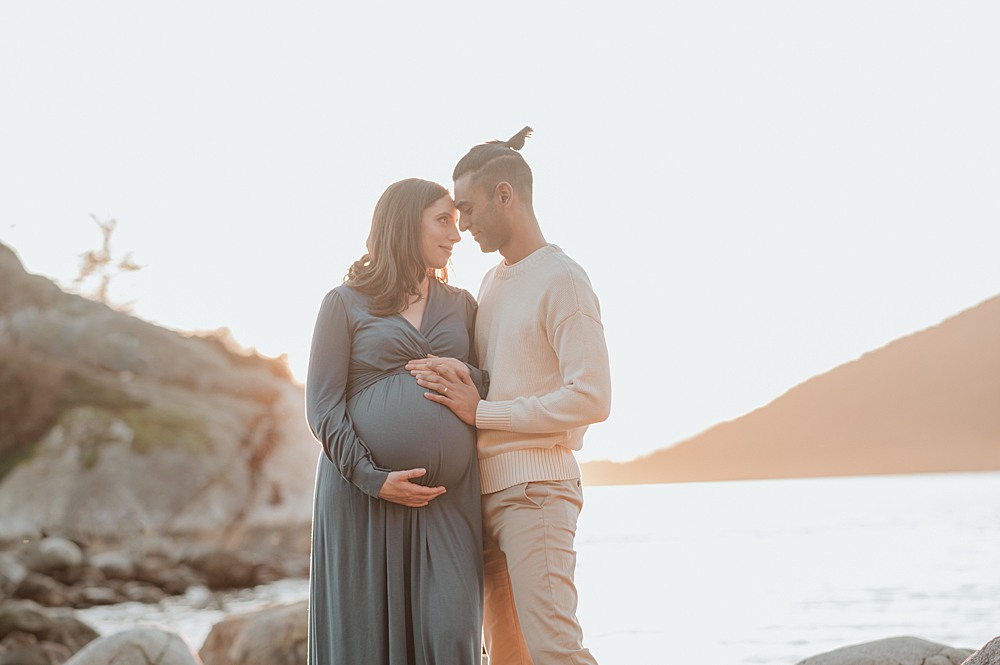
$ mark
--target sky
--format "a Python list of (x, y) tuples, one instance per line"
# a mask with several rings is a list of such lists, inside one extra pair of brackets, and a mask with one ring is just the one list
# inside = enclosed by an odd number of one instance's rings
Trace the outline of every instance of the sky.
[[(990, 2), (758, 2), (474, 3), (184, 2), (38, 2), (0, 4), (0, 241), (15, 249), (28, 270), (71, 286), (82, 253), (101, 242), (94, 218), (118, 220), (112, 249), (145, 267), (114, 279), (110, 296), (144, 318), (184, 332), (228, 327), (238, 342), (273, 357), (284, 353), (301, 381), (318, 304), (362, 252), (375, 202), (387, 185), (405, 177), (424, 177), (451, 187), (451, 168), (472, 145), (535, 127), (522, 153), (535, 172), (535, 209), (545, 235), (585, 267), (601, 300), (615, 386), (611, 419), (591, 428), (579, 458), (625, 460), (668, 446), (757, 408), (815, 375), (1000, 294), (1000, 8)], [(483, 274), (498, 261), (466, 236), (456, 249), (451, 282), (476, 294)]]

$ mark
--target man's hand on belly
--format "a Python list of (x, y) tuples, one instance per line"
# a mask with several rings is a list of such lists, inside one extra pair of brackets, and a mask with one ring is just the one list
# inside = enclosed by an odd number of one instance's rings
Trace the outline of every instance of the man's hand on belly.
[(426, 469), (410, 469), (412, 470), (391, 471), (379, 492), (379, 498), (408, 507), (424, 507), (432, 500), (446, 492), (446, 488), (442, 486), (434, 487), (427, 487), (411, 482), (411, 479), (425, 475)]
[(405, 366), (417, 380), (418, 385), (436, 392), (423, 394), (428, 399), (448, 407), (465, 423), (474, 426), (476, 422), (476, 413), (480, 397), (479, 392), (472, 380), (469, 368), (462, 362), (452, 358), (439, 358), (430, 355), (429, 358), (411, 361)]

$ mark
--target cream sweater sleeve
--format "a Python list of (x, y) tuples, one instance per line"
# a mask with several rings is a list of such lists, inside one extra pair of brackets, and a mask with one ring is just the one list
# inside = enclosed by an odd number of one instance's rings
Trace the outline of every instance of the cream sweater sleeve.
[(532, 394), (531, 387), (538, 384), (531, 371), (550, 371), (546, 368), (522, 367), (523, 395), (509, 400), (480, 401), (476, 416), (476, 426), (482, 429), (541, 434), (561, 432), (603, 421), (609, 416), (611, 403), (611, 384), (608, 353), (597, 299), (587, 282), (573, 280), (569, 287), (572, 297), (551, 299), (550, 309), (545, 313), (547, 339), (538, 340), (541, 344), (549, 343), (556, 356), (562, 386), (543, 394)]

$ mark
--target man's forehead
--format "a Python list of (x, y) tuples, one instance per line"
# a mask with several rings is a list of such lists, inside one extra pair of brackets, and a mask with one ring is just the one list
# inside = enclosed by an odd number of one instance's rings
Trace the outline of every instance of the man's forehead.
[(467, 173), (454, 181), (454, 189), (456, 205), (460, 205), (466, 202), (473, 194), (473, 181), (471, 173)]

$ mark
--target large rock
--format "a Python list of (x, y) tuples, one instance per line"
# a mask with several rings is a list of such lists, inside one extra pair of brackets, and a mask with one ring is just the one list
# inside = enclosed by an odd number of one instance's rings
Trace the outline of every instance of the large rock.
[(62, 572), (80, 567), (84, 561), (84, 556), (80, 547), (73, 542), (64, 538), (54, 537), (49, 537), (36, 542), (22, 552), (22, 561), (30, 570), (47, 575)]
[(48, 576), (38, 573), (31, 573), (21, 581), (14, 591), (13, 595), (18, 598), (34, 601), (42, 605), (52, 607), (61, 607), (74, 605), (75, 593), (73, 588), (67, 586)]
[(198, 657), (179, 634), (152, 626), (135, 628), (98, 639), (74, 655), (65, 665), (202, 665)]
[(247, 588), (274, 581), (280, 577), (267, 565), (250, 559), (237, 553), (215, 549), (198, 552), (184, 557), (182, 561), (203, 577), (207, 586), (214, 590), (221, 590), (237, 588)]
[(0, 665), (63, 665), (72, 655), (69, 649), (63, 645), (50, 642), (24, 641), (20, 643), (14, 640), (4, 640), (0, 645)]
[(303, 387), (293, 381), (285, 364), (238, 348), (224, 332), (203, 336), (179, 334), (63, 291), (44, 278), (27, 274), (11, 250), (0, 243), (0, 336), (21, 355), (59, 375), (56, 409), (39, 438), (21, 446), (20, 454), (0, 461), (13, 468), (0, 478), (0, 542), (54, 532), (80, 541), (113, 541), (125, 535), (161, 534), (207, 538), (230, 549), (250, 530), (297, 528), (307, 534), (311, 517), (312, 488), (319, 448), (305, 425)]
[(40, 642), (50, 642), (64, 645), (73, 654), (98, 637), (98, 633), (88, 625), (78, 620), (72, 610), (48, 610), (29, 600), (7, 600), (0, 603), (0, 641), (15, 632), (32, 635)]
[(7, 597), (12, 596), (15, 590), (20, 584), (29, 574), (29, 570), (22, 562), (18, 553), (14, 551), (9, 551), (0, 553), (0, 597)]
[(129, 581), (133, 579), (135, 575), (135, 565), (132, 559), (127, 555), (121, 552), (115, 551), (108, 551), (95, 554), (89, 557), (89, 564), (100, 571), (108, 579), (113, 579)]
[(295, 603), (267, 608), (253, 612), (231, 616), (213, 626), (199, 654), (205, 665), (305, 665), (307, 658), (308, 601), (300, 601)]
[(802, 660), (798, 665), (960, 665), (973, 651), (966, 649), (958, 649), (914, 637), (902, 636), (844, 647)]
[(979, 650), (970, 656), (962, 665), (1000, 665), (1000, 636), (992, 640)]

